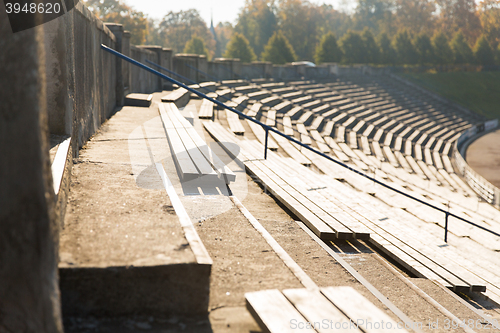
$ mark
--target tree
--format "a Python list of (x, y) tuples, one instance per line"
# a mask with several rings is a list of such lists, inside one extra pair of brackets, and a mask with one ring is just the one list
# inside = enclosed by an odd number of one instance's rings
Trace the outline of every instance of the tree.
[(474, 56), (477, 63), (478, 64), (485, 66), (492, 65), (494, 64), (494, 53), (485, 35), (480, 35), (482, 36), (478, 39), (474, 48)]
[(389, 30), (393, 19), (392, 14), (393, 0), (358, 0), (358, 4), (353, 15), (354, 25), (355, 29), (361, 30), (367, 27), (376, 32), (377, 33), (384, 30)]
[(281, 31), (276, 31), (273, 35), (269, 40), (261, 56), (262, 60), (271, 62), (274, 64), (283, 64), (293, 62), (296, 58), (293, 48), (287, 39)]
[(264, 47), (278, 27), (277, 23), (276, 10), (273, 0), (246, 0), (245, 5), (239, 14), (237, 23), (235, 27), (235, 31), (240, 33), (246, 37), (252, 48), (257, 54), (262, 54)]
[(476, 4), (475, 0), (435, 0), (439, 8), (439, 13), (438, 24), (440, 31), (444, 32), (449, 37), (457, 31), (461, 31), (469, 42), (472, 43), (481, 32), (481, 23), (476, 8)]
[(256, 60), (256, 56), (247, 39), (243, 35), (238, 33), (234, 33), (232, 37), (227, 46), (226, 52), (224, 53), (224, 57), (229, 58), (239, 58), (242, 62), (247, 63)]
[(395, 51), (396, 49), (398, 63), (403, 64), (414, 64), (417, 62), (418, 56), (414, 46), (407, 31), (401, 29), (395, 37), (394, 41)]
[(433, 60), (434, 55), (433, 54), (433, 49), (430, 37), (425, 33), (421, 33), (415, 38), (414, 43), (415, 49), (417, 53), (418, 57), (418, 63), (422, 65), (425, 64), (431, 63)]
[(277, 14), (279, 27), (283, 34), (290, 42), (298, 57), (303, 60), (313, 60), (315, 48), (319, 40), (318, 28), (319, 16), (319, 12), (320, 8), (312, 4), (308, 1), (302, 0), (280, 0)]
[(460, 31), (454, 37), (451, 42), (451, 46), (453, 53), (454, 63), (459, 64), (472, 63), (474, 58), (472, 50), (468, 44), (464, 36)]
[(342, 38), (340, 41), (340, 45), (344, 55), (344, 62), (350, 64), (358, 63), (356, 64), (366, 63), (366, 58), (364, 42), (362, 38), (360, 33), (352, 31), (348, 31)]
[(173, 49), (173, 53), (178, 53), (183, 51), (187, 42), (195, 35), (202, 39), (211, 56), (215, 53), (215, 41), (206, 24), (201, 17), (198, 11), (194, 9), (191, 9), (186, 11), (170, 12), (164, 16), (160, 23), (158, 25), (158, 32), (165, 45)]
[(379, 62), (380, 54), (380, 50), (371, 31), (367, 26), (363, 31), (361, 35), (361, 37), (363, 41), (365, 50), (364, 49), (365, 55), (365, 63), (370, 63), (374, 64)]
[(127, 30), (131, 32), (131, 44), (140, 45), (145, 43), (149, 24), (148, 19), (144, 13), (132, 9), (132, 8), (118, 0), (87, 0), (85, 3), (93, 13), (103, 21), (121, 24), (124, 26), (124, 30)]
[(386, 64), (384, 65), (394, 64), (396, 60), (396, 52), (392, 46), (391, 40), (389, 38), (387, 34), (388, 33), (383, 33), (379, 35), (378, 40), (378, 44), (380, 51), (380, 56), (379, 60), (380, 64)]
[(217, 37), (217, 40), (216, 51), (213, 58), (217, 58), (222, 57), (227, 47), (227, 44), (232, 37), (233, 33), (234, 33), (234, 29), (231, 23), (227, 22), (222, 23), (221, 21), (214, 29)]
[(315, 60), (317, 64), (333, 62), (340, 62), (342, 58), (342, 52), (338, 45), (337, 40), (335, 36), (331, 31), (322, 37), (321, 41), (316, 49)]
[(193, 36), (186, 44), (184, 49), (184, 53), (193, 54), (204, 55), (208, 57), (208, 51), (202, 39), (196, 36)]
[(434, 63), (437, 64), (442, 65), (451, 63), (453, 59), (453, 53), (449, 44), (448, 40), (446, 36), (443, 32), (438, 32), (433, 36), (432, 41), (434, 53)]
[(434, 23), (434, 18), (433, 13), (436, 8), (434, 1), (426, 0), (395, 0), (395, 8), (396, 6), (395, 18), (397, 27), (401, 29), (405, 29), (414, 34), (419, 34), (426, 31), (432, 31)]
[(479, 16), (480, 18), (483, 33), (487, 38), (491, 46), (494, 47), (500, 45), (500, 0), (483, 0), (480, 4)]

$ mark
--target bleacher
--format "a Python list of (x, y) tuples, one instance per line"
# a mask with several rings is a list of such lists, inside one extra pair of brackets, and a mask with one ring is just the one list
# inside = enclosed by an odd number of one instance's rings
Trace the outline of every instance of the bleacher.
[[(352, 169), (370, 174), (397, 189), (434, 205), (454, 212), (458, 215), (488, 229), (500, 231), (500, 212), (487, 204), (479, 201), (477, 196), (456, 173), (451, 162), (453, 147), (461, 132), (484, 119), (478, 116), (454, 109), (448, 105), (389, 77), (350, 76), (349, 78), (338, 77), (329, 82), (300, 81), (284, 83), (269, 82), (249, 85), (248, 106), (243, 112), (324, 153), (346, 163)], [(370, 242), (417, 276), (427, 277), (457, 291), (483, 292), (493, 300), (500, 303), (500, 272), (500, 261), (494, 253), (500, 250), (499, 238), (463, 222), (450, 219), (448, 244), (444, 244), (444, 214), (386, 189), (271, 132), (269, 136), (275, 153), (268, 152), (268, 159), (264, 161), (264, 131), (252, 130), (237, 138), (223, 129), (226, 123), (222, 120), (218, 123), (205, 123), (206, 128), (217, 141), (237, 143), (242, 149), (240, 156), (247, 169), (271, 189), (271, 193), (323, 239), (343, 239), (370, 238)], [(254, 123), (240, 121), (243, 127), (258, 127)], [(238, 96), (232, 101), (237, 106), (242, 97)], [(223, 91), (228, 88), (223, 84), (218, 89)]]

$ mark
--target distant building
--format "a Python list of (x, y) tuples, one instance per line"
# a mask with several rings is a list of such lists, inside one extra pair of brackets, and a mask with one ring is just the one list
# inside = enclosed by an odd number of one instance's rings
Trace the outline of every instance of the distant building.
[(213, 23), (213, 13), (211, 16), (211, 20), (210, 31), (212, 34), (216, 44), (215, 45), (215, 53), (214, 58), (218, 58), (222, 57), (221, 43), (219, 42)]

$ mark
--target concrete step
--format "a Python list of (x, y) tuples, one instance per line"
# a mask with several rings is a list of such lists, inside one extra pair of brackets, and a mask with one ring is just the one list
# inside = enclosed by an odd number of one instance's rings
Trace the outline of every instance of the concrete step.
[(148, 107), (150, 106), (152, 101), (153, 96), (154, 95), (150, 94), (130, 93), (132, 94), (128, 94), (125, 98), (125, 105), (129, 106)]
[(167, 179), (178, 182), (175, 173), (164, 171), (171, 156), (156, 104), (149, 108), (125, 107), (114, 115), (88, 143), (80, 152), (80, 156), (74, 165), (64, 229), (61, 234), (59, 271), (62, 305), (64, 315), (118, 316), (136, 314), (159, 315), (167, 313), (181, 315), (205, 314), (208, 308), (210, 276), (212, 261), (199, 238), (175, 191)]

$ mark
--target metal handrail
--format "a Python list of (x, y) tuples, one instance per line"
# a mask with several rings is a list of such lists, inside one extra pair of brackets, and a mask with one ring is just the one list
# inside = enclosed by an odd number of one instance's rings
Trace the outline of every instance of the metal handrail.
[[(167, 72), (175, 75), (192, 84), (198, 84), (198, 83), (166, 68), (151, 61), (146, 59), (146, 62), (158, 68)], [(212, 90), (208, 88), (205, 87), (203, 88), (211, 93), (215, 93), (218, 97), (222, 97), (223, 98), (227, 101), (231, 101), (231, 99), (225, 96), (221, 95), (218, 94), (216, 90)], [(281, 125), (294, 131), (295, 132), (302, 134), (297, 130), (292, 127), (286, 125), (276, 120), (276, 123)], [(205, 75), (206, 73), (200, 70), (193, 67), (192, 68), (194, 69)], [(244, 109), (245, 110), (251, 110), (247, 107), (249, 106), (241, 105)], [(314, 139), (311, 135), (307, 135), (309, 138)], [(268, 117), (263, 115), (260, 116), (268, 119)], [(215, 77), (214, 77), (217, 81), (223, 82)], [(185, 64), (188, 66), (190, 65)]]
[(242, 117), (251, 121), (261, 126), (266, 132), (266, 142), (264, 154), (264, 159), (267, 159), (267, 143), (269, 131), (271, 131), (302, 147), (335, 163), (382, 186), (417, 202), (432, 208), (445, 214), (445, 231), (444, 240), (447, 244), (448, 222), (450, 216), (467, 223), (494, 235), (500, 237), (500, 233), (488, 229), (473, 222), (467, 220), (457, 215), (443, 209), (390, 186), (380, 181), (354, 169), (347, 165), (341, 162), (336, 160), (329, 156), (281, 132), (276, 129), (261, 122), (245, 114), (190, 87), (137, 61), (114, 50), (103, 44), (101, 44), (101, 48), (106, 51), (139, 67), (150, 72), (195, 94), (202, 98), (206, 99), (219, 106), (235, 113)]

